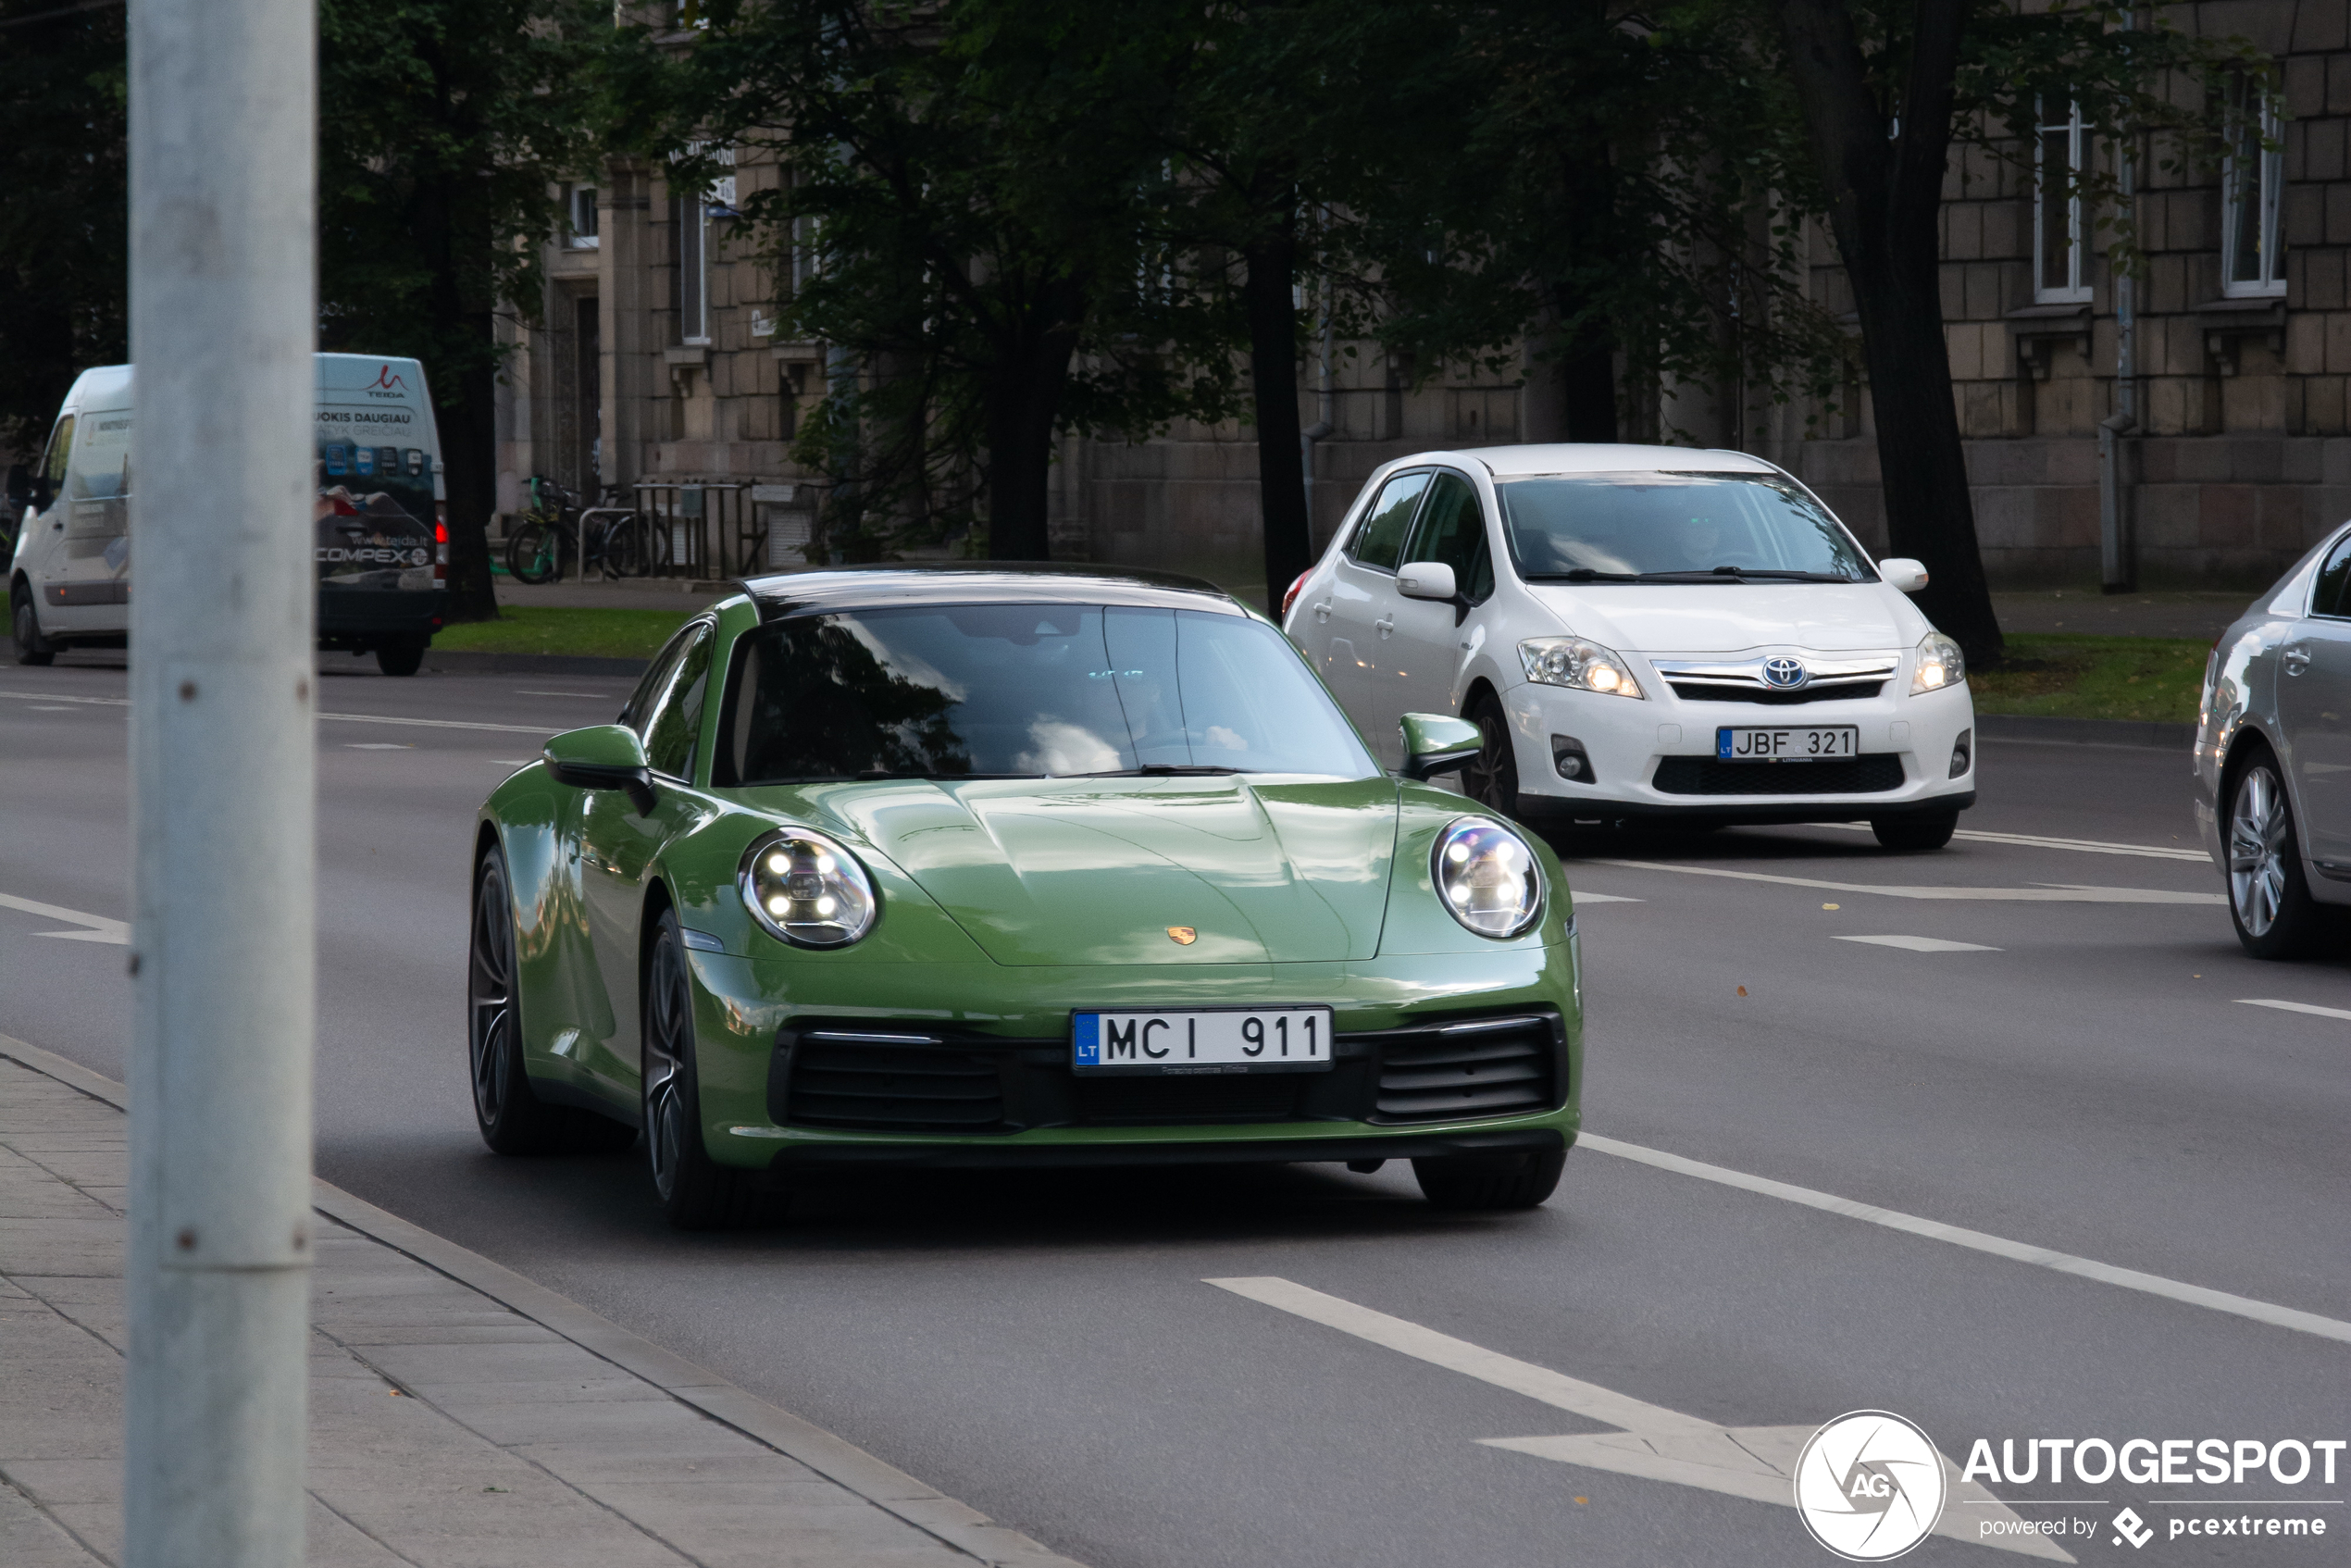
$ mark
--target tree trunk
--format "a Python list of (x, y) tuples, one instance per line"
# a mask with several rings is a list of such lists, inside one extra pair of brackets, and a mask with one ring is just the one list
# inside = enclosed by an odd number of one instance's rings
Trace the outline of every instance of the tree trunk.
[(1078, 283), (1064, 278), (1042, 285), (1037, 304), (1025, 312), (1001, 349), (995, 375), (989, 379), (987, 417), (989, 557), (996, 560), (1041, 561), (1050, 560), (1050, 472), (1062, 396), (1066, 386), (1085, 301)]
[(1250, 341), (1251, 371), (1259, 459), (1260, 496), (1268, 611), (1275, 614), (1290, 583), (1312, 565), (1311, 522), (1306, 509), (1297, 386), (1297, 334), (1293, 293), (1297, 243), (1294, 211), (1285, 211), (1273, 230), (1245, 250), (1244, 293)]
[(1942, 323), (1937, 220), (1951, 135), (1955, 77), (1965, 19), (1964, 0), (1918, 0), (1900, 119), (1890, 124), (1875, 100), (1851, 17), (1842, 0), (1777, 0), (1788, 60), (1828, 197), (1832, 230), (1854, 291), (1869, 376), (1892, 554), (1918, 558), (1929, 568), (1930, 585), (1918, 597), (1924, 615), (1960, 643), (1971, 664), (1996, 664), (2003, 646), (1981, 559)]
[(486, 531), (496, 504), (494, 367), (487, 362), (433, 381), (436, 417), (442, 445), (449, 538), (446, 619), (453, 622), (495, 619), (498, 610)]

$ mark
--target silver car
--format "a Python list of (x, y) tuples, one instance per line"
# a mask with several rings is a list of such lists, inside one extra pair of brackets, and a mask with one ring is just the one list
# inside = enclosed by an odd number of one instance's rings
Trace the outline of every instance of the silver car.
[(2329, 906), (2351, 905), (2351, 525), (2318, 545), (2220, 637), (2208, 662), (2200, 706), (2195, 765), (2197, 820), (2205, 846), (2225, 876), (2234, 928), (2246, 952), (2260, 959), (2307, 954), (2328, 939), (2338, 916)]

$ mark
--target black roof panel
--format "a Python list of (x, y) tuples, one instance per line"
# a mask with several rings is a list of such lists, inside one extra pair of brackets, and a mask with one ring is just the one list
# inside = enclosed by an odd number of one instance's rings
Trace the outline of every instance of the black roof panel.
[(835, 567), (741, 579), (741, 585), (767, 621), (798, 615), (918, 604), (1006, 603), (1078, 604), (1194, 609), (1239, 615), (1248, 613), (1228, 593), (1205, 580), (1177, 574), (1089, 565), (969, 562), (913, 565), (900, 563)]

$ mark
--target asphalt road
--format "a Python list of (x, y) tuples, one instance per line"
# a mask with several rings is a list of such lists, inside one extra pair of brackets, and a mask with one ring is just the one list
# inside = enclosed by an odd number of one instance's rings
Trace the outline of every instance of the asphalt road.
[[(1959, 1460), (1976, 1438), (2351, 1437), (2351, 1344), (2163, 1294), (2174, 1281), (2337, 1320), (2351, 1318), (2351, 1019), (2247, 1005), (2245, 998), (2351, 1008), (2345, 961), (2264, 966), (2241, 956), (2195, 845), (2184, 757), (2138, 749), (1986, 743), (1970, 832), (2133, 846), (2167, 855), (1968, 838), (1934, 855), (1886, 856), (1863, 831), (1817, 827), (1572, 844), (1586, 932), (1589, 1131), (1631, 1145), (2156, 1276), (2154, 1289), (2066, 1273), (1593, 1148), (1575, 1152), (1559, 1196), (1533, 1214), (1464, 1218), (1428, 1212), (1402, 1167), (844, 1177), (808, 1195), (791, 1226), (767, 1235), (688, 1238), (659, 1225), (638, 1159), (500, 1161), (473, 1133), (461, 1036), (467, 828), (480, 796), (550, 731), (608, 717), (623, 684), (571, 678), (344, 678), (339, 660), (319, 686), (323, 712), (519, 727), (474, 729), (340, 718), (322, 722), (318, 1167), (323, 1176), (564, 1292), (1098, 1568), (1825, 1563), (1789, 1508), (1480, 1442), (1612, 1430), (1611, 1424), (1203, 1281), (1272, 1276), (1644, 1402), (1728, 1426), (1805, 1426), (1860, 1407), (1900, 1412)], [(0, 671), (0, 895), (115, 920), (128, 915), (124, 674), (89, 664)], [(2080, 1561), (2139, 1557), (2107, 1524), (2127, 1504), (2158, 1531), (2146, 1551), (2171, 1561), (2307, 1563), (2351, 1558), (2351, 1457), (2332, 1484), (1996, 1484), (2018, 1515), (2096, 1524), (2062, 1543)], [(0, 903), (0, 1029), (119, 1076), (130, 1021), (121, 946), (40, 934), (90, 928)], [(2169, 1539), (2170, 1520), (2220, 1512), (2327, 1518), (2323, 1539)], [(1934, 1537), (1908, 1561), (1997, 1562), (1980, 1547)], [(1886, 936), (1971, 945), (1931, 952), (1853, 939)]]

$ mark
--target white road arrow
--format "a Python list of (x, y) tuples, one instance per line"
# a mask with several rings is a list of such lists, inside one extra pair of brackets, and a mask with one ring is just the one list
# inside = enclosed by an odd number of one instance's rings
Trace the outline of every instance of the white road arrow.
[(85, 927), (81, 930), (38, 932), (32, 935), (63, 940), (129, 945), (131, 939), (129, 923), (0, 893), (0, 906)]
[[(1626, 1429), (1616, 1433), (1481, 1439), (1486, 1445), (1586, 1467), (1710, 1489), (1749, 1500), (1794, 1508), (1794, 1474), (1800, 1449), (1816, 1426), (1725, 1427), (1590, 1384), (1281, 1278), (1262, 1276), (1207, 1279), (1213, 1286), (1574, 1413)], [(1981, 1535), (1981, 1521), (2020, 1517), (1978, 1484), (1963, 1480), (1948, 1456), (1943, 1456), (1949, 1500), (1934, 1533), (1980, 1545), (2064, 1563), (2077, 1561), (2042, 1536), (2026, 1534)]]

